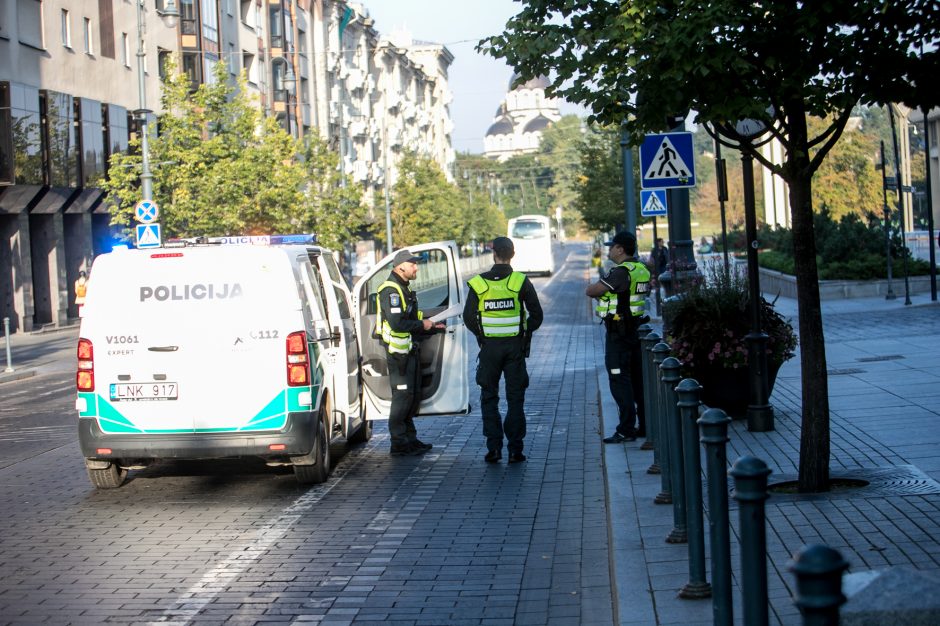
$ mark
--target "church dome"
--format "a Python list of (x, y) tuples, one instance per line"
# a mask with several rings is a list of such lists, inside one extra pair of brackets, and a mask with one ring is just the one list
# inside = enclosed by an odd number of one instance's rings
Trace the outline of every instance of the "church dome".
[(523, 130), (524, 133), (534, 132), (538, 132), (543, 130), (551, 123), (550, 119), (540, 114), (528, 122), (525, 126)]
[(550, 86), (550, 83), (547, 77), (543, 76), (539, 76), (519, 85), (514, 88), (513, 86), (520, 77), (519, 73), (513, 73), (509, 83), (509, 90), (518, 89), (539, 89), (544, 90)]
[(486, 133), (487, 136), (513, 134), (513, 126), (510, 120), (506, 117), (502, 117), (490, 126)]

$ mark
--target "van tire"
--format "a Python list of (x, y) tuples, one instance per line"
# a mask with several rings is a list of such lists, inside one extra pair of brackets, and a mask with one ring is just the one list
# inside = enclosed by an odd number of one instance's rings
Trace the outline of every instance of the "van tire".
[(331, 461), (328, 434), (324, 418), (325, 412), (321, 410), (317, 426), (317, 434), (311, 455), (316, 460), (314, 465), (293, 465), (295, 477), (301, 485), (319, 484), (325, 482), (329, 474)]
[(116, 463), (112, 463), (105, 469), (95, 469), (87, 468), (88, 475), (91, 482), (96, 489), (114, 489), (120, 487), (123, 483), (127, 475), (127, 470), (119, 467)]
[(359, 428), (347, 439), (350, 444), (360, 444), (368, 442), (371, 438), (373, 433), (373, 422), (367, 419), (363, 419), (363, 422)]

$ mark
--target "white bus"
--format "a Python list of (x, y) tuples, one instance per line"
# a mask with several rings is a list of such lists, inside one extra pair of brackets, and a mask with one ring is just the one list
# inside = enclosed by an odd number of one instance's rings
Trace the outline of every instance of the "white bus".
[(515, 254), (512, 263), (513, 269), (526, 273), (535, 274), (551, 275), (555, 270), (552, 247), (551, 221), (549, 217), (541, 215), (523, 215), (509, 220), (507, 236), (514, 242)]

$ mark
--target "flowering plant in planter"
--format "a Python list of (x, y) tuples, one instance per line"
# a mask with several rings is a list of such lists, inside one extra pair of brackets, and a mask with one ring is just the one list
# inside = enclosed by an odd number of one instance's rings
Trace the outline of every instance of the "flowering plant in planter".
[[(699, 378), (695, 374), (703, 368), (746, 369), (748, 362), (747, 344), (745, 338), (750, 332), (749, 292), (745, 279), (716, 270), (701, 284), (696, 285), (681, 295), (666, 302), (664, 309), (664, 322), (666, 341), (671, 345), (674, 356), (683, 363), (683, 375)], [(780, 365), (794, 356), (797, 338), (791, 323), (776, 311), (773, 304), (760, 298), (761, 330), (769, 336), (766, 346), (768, 366), (776, 373)]]

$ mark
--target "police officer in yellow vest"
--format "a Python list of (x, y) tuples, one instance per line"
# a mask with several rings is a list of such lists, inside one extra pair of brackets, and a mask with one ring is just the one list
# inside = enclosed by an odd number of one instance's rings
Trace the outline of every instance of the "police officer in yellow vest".
[[(525, 462), (523, 439), (526, 433), (524, 402), (528, 379), (525, 360), (531, 335), (542, 324), (543, 314), (534, 286), (523, 273), (513, 271), (510, 262), (514, 255), (514, 247), (511, 238), (498, 237), (493, 240), (494, 265), (490, 270), (472, 278), (463, 316), (467, 328), (476, 336), (480, 349), (476, 380), (481, 389), (481, 405), (483, 425), (488, 451), (484, 458), (489, 464), (501, 461), (504, 435), (507, 441), (508, 463)], [(508, 410), (502, 423), (499, 411), (499, 383), (504, 375)]]
[[(596, 312), (602, 318), (606, 328), (605, 361), (611, 392), (619, 408), (619, 425), (612, 435), (604, 439), (604, 443), (618, 443), (636, 440), (637, 436), (645, 436), (645, 428), (640, 347), (637, 328), (650, 319), (645, 313), (646, 299), (649, 292), (650, 273), (644, 264), (636, 260), (637, 241), (633, 235), (627, 232), (618, 232), (612, 241), (605, 242), (610, 247), (608, 258), (616, 265), (600, 280), (588, 286), (586, 296), (597, 299)], [(639, 416), (639, 428), (635, 425)]]
[(423, 454), (434, 446), (418, 440), (413, 418), (417, 412), (421, 399), (421, 377), (418, 338), (444, 330), (446, 325), (426, 319), (418, 308), (417, 296), (411, 291), (409, 283), (417, 277), (419, 258), (404, 248), (393, 257), (393, 268), (387, 280), (379, 286), (377, 295), (378, 307), (376, 331), (385, 347), (392, 395), (388, 425), (391, 441), (390, 453), (394, 456), (414, 456)]

